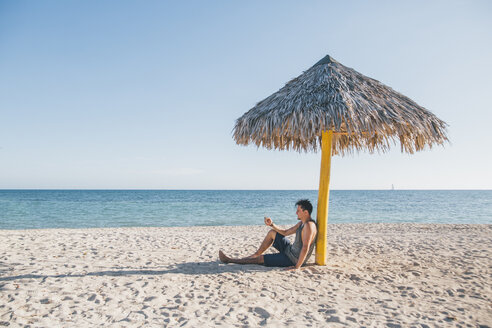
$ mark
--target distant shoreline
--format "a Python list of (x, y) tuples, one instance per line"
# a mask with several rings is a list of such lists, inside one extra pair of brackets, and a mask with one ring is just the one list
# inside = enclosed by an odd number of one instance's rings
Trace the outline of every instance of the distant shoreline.
[[(319, 189), (131, 189), (133, 188), (125, 189), (108, 189), (86, 188), (88, 189), (80, 188), (73, 188), (75, 189), (67, 188), (52, 188), (54, 189), (46, 188), (42, 188), (38, 189), (34, 188), (3, 188), (5, 189), (0, 189), (0, 191), (24, 191), (22, 190), (31, 191), (312, 191), (316, 191)], [(396, 188), (394, 189), (389, 188), (385, 189), (330, 189), (330, 191), (492, 191), (492, 189), (400, 189)]]
[[(158, 230), (167, 229), (176, 229), (176, 231), (194, 229), (210, 229), (217, 228), (221, 229), (225, 228), (238, 229), (249, 229), (266, 228), (266, 226), (262, 224), (253, 224), (251, 225), (220, 225), (216, 226), (208, 225), (182, 226), (139, 226), (117, 227), (98, 227), (76, 228), (70, 228), (66, 227), (60, 228), (44, 228), (22, 229), (0, 229), (0, 234), (3, 232), (28, 232), (32, 231), (47, 232), (53, 231), (56, 232), (65, 231), (69, 232), (86, 231), (94, 231), (99, 230), (103, 231), (116, 230), (150, 230), (154, 229)], [(415, 228), (419, 227), (425, 229), (443, 227), (447, 229), (451, 227), (457, 228), (476, 227), (482, 226), (485, 228), (492, 229), (492, 223), (465, 223), (461, 224), (451, 223), (413, 223), (409, 222), (393, 223), (377, 222), (379, 223), (332, 223), (328, 222), (329, 227), (340, 227), (347, 226), (362, 227), (364, 226), (373, 228), (379, 226), (387, 228), (390, 227), (404, 227), (406, 226)], [(280, 225), (278, 227), (287, 228), (293, 225)], [(328, 229), (328, 234), (330, 234), (330, 229)]]

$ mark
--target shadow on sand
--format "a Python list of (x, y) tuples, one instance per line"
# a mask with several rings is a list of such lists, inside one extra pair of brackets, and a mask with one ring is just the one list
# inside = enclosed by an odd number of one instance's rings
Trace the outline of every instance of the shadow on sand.
[[(188, 274), (191, 275), (206, 275), (228, 273), (264, 272), (278, 269), (281, 270), (281, 268), (269, 268), (259, 265), (246, 265), (224, 264), (218, 261), (211, 261), (207, 262), (191, 262), (179, 263), (161, 268), (157, 267), (151, 268), (141, 268), (137, 269), (116, 267), (110, 270), (83, 273), (47, 275), (37, 274), (28, 274), (13, 276), (0, 276), (0, 282), (4, 281), (13, 281), (21, 279), (42, 279), (43, 283), (47, 278), (76, 278), (92, 276), (121, 276), (144, 275)], [(0, 274), (6, 274), (7, 270), (2, 270)]]

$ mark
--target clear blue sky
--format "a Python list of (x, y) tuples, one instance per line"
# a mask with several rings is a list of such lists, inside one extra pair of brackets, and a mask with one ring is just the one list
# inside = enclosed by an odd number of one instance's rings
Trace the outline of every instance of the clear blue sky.
[(491, 104), (492, 78), (492, 1), (143, 1), (0, 1), (0, 188), (275, 189), (318, 189), (320, 154), (272, 151), (235, 145), (231, 133), (236, 119), (258, 102), (310, 67), (326, 54), (410, 97), (448, 123), (451, 144), (413, 155), (402, 154), (397, 144), (389, 154), (362, 154), (333, 158), (331, 188), (336, 189), (389, 189), (393, 183), (397, 189), (492, 189)]

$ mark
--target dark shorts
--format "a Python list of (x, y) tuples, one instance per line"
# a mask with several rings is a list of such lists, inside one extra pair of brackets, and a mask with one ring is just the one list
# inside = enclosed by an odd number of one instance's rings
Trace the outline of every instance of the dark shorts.
[(285, 267), (294, 266), (291, 260), (285, 255), (285, 249), (291, 245), (290, 241), (284, 236), (277, 232), (273, 245), (280, 253), (263, 255), (264, 259), (264, 265), (270, 267)]

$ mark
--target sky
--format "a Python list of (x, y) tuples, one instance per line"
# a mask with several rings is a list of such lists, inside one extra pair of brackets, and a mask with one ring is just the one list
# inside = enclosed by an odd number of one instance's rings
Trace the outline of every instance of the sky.
[(232, 138), (232, 130), (237, 118), (328, 54), (341, 63), (385, 84), (409, 97), (448, 123), (449, 144), (411, 155), (402, 153), (398, 143), (386, 154), (362, 153), (332, 158), (331, 189), (410, 189), (492, 189), (491, 105), (492, 77), (492, 2), (473, 0), (453, 1), (64, 1), (0, 1), (0, 189), (318, 189), (321, 154), (268, 150), (254, 146), (238, 146)]

